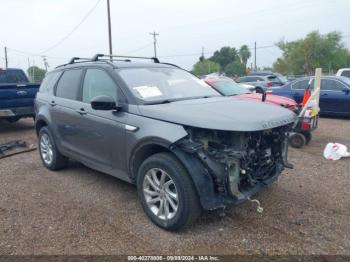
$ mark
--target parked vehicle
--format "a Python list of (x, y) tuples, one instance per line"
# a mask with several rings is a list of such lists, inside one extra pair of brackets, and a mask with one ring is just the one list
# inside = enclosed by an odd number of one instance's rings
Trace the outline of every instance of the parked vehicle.
[[(346, 77), (328, 76), (323, 76), (321, 79), (320, 102), (320, 114), (326, 115), (343, 116), (350, 116), (350, 79)], [(276, 95), (285, 96), (294, 99), (297, 103), (301, 103), (304, 95), (305, 89), (307, 88), (310, 77), (303, 77), (305, 78), (300, 78), (281, 87), (276, 87), (270, 88), (271, 92)], [(311, 86), (313, 89), (314, 83), (312, 80)]]
[(339, 69), (337, 72), (336, 76), (341, 76), (350, 78), (350, 68), (342, 68), (344, 69)]
[(0, 69), (0, 119), (5, 119), (10, 122), (14, 122), (18, 120), (23, 117), (34, 117), (34, 99), (37, 92), (40, 84), (30, 83), (28, 79), (23, 70), (11, 68), (5, 69)]
[(78, 161), (87, 166), (137, 185), (137, 189), (140, 201), (146, 214), (157, 225), (168, 230), (175, 230), (194, 222), (202, 210), (211, 210), (243, 202), (268, 185), (277, 180), (284, 167), (292, 167), (287, 163), (288, 141), (287, 133), (296, 115), (289, 110), (266, 104), (234, 98), (224, 97), (197, 77), (174, 65), (159, 62), (157, 58), (152, 58), (155, 63), (141, 63), (130, 61), (136, 57), (130, 57), (125, 61), (119, 60), (126, 57), (113, 56), (116, 60), (112, 62), (110, 56), (96, 55), (93, 59), (86, 61), (73, 58), (69, 64), (58, 67), (47, 75), (35, 101), (36, 121), (35, 125), (39, 143), (39, 152), (43, 163), (49, 170), (57, 170), (66, 167), (68, 158)]
[(282, 74), (270, 71), (260, 71), (256, 72), (252, 72), (247, 76), (274, 76), (277, 78), (275, 79), (274, 80), (274, 85), (282, 85), (286, 84), (289, 80), (284, 76)]
[(254, 86), (256, 89), (258, 93), (262, 93), (264, 91), (269, 90), (267, 89), (273, 86), (280, 86), (280, 83), (277, 77), (272, 75), (264, 76), (259, 76), (251, 75), (253, 76), (248, 76), (240, 77), (237, 79), (236, 80), (237, 83), (247, 85)]
[[(252, 92), (243, 87), (232, 80), (225, 78), (209, 78), (204, 81), (212, 86), (216, 90), (220, 93), (225, 96), (230, 96), (238, 98), (248, 99), (251, 100), (262, 101), (263, 94)], [(266, 99), (264, 102), (269, 104), (278, 105), (289, 109), (293, 111), (299, 110), (298, 109), (297, 103), (292, 99), (281, 96), (274, 95), (266, 93)]]

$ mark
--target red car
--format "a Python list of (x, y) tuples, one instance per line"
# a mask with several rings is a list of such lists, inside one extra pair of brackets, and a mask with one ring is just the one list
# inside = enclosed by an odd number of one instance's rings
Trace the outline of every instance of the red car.
[[(254, 93), (243, 87), (238, 84), (232, 80), (228, 78), (209, 78), (203, 80), (215, 89), (220, 93), (225, 96), (233, 96), (245, 99), (249, 99), (262, 101), (262, 94), (258, 93)], [(277, 105), (282, 106), (291, 110), (294, 111), (298, 109), (298, 105), (295, 100), (286, 97), (275, 95), (269, 94), (267, 90), (265, 103)]]

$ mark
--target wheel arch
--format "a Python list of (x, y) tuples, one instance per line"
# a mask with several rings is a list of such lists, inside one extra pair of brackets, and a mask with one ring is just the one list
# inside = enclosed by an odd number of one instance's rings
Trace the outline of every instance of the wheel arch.
[(149, 157), (155, 154), (163, 152), (169, 153), (183, 165), (186, 171), (187, 171), (194, 186), (202, 207), (207, 210), (223, 207), (223, 201), (217, 195), (214, 188), (214, 183), (212, 178), (199, 159), (195, 155), (187, 153), (182, 150), (174, 144), (172, 144), (162, 139), (153, 139), (142, 141), (133, 151), (129, 160), (129, 165), (128, 165), (130, 177), (132, 182), (135, 182), (139, 168), (144, 161)]
[(139, 168), (141, 165), (146, 159), (152, 155), (159, 153), (164, 152), (172, 153), (170, 149), (169, 150), (170, 143), (167, 141), (163, 139), (155, 138), (149, 138), (141, 141), (136, 145), (132, 151), (128, 160), (128, 169), (131, 181), (135, 182)]
[(37, 136), (38, 136), (41, 128), (45, 126), (48, 126), (48, 122), (45, 118), (41, 117), (37, 117), (35, 121), (35, 128)]

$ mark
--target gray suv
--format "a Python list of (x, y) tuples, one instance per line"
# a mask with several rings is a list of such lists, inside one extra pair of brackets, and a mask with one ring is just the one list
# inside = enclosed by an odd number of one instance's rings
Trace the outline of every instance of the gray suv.
[(152, 58), (153, 62), (135, 62), (124, 57), (97, 55), (90, 59), (73, 58), (68, 64), (58, 67), (46, 76), (37, 95), (35, 104), (36, 120), (36, 131), (39, 138), (39, 151), (43, 163), (49, 170), (58, 170), (66, 167), (69, 159), (78, 161), (91, 168), (108, 174), (136, 185), (140, 201), (146, 214), (156, 225), (169, 230), (175, 230), (190, 224), (200, 215), (201, 211), (222, 208), (230, 204), (237, 204), (249, 199), (254, 194), (277, 179), (285, 167), (290, 167), (287, 161), (288, 144), (287, 133), (295, 117), (294, 113), (283, 108), (254, 101), (224, 97), (192, 74), (172, 64), (160, 63), (157, 58)]

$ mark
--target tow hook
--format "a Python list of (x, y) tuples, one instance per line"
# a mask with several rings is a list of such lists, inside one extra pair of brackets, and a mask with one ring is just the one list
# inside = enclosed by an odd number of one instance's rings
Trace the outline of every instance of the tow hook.
[(256, 199), (251, 199), (249, 196), (248, 199), (249, 201), (257, 204), (257, 209), (256, 211), (261, 214), (261, 212), (262, 214), (264, 210), (262, 206), (261, 205), (260, 201)]

